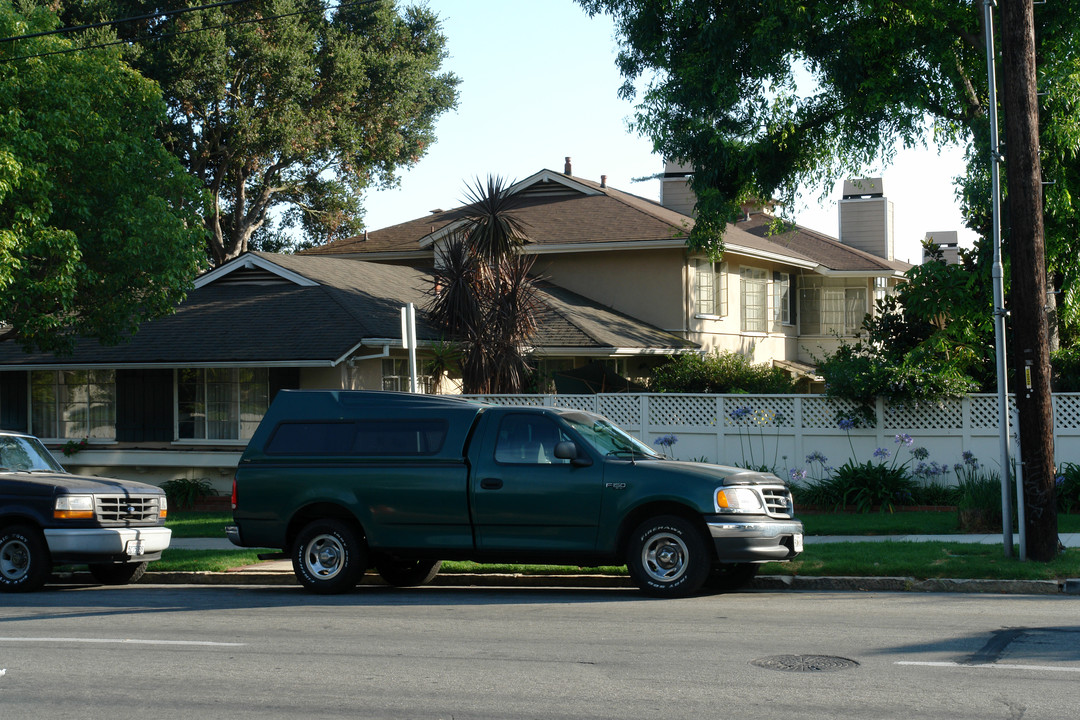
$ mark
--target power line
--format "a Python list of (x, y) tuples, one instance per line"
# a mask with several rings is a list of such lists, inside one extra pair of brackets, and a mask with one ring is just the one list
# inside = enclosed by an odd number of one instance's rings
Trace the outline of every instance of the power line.
[[(381, 0), (355, 0), (357, 1), (312, 9), (302, 10), (270, 16), (258, 17), (215, 25), (176, 31), (157, 35), (106, 42), (26, 55), (4, 58), (0, 62), (10, 62), (70, 53), (121, 45), (163, 40), (172, 37), (201, 32), (256, 23), (336, 9), (341, 9), (370, 4)], [(209, 8), (249, 1), (247, 0), (228, 0), (228, 1), (204, 7)], [(100, 23), (97, 27), (133, 20), (139, 18), (128, 18), (108, 23)], [(54, 34), (61, 31), (52, 31), (44, 34)], [(20, 38), (6, 38), (2, 40), (14, 40)], [(73, 30), (77, 28), (69, 28), (65, 30)], [(189, 8), (192, 10), (204, 8)], [(156, 14), (148, 17), (158, 17)]]

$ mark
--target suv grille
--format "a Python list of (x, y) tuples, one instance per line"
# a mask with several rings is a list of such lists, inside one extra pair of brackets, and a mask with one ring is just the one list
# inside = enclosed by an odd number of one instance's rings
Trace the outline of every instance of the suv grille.
[(769, 487), (760, 489), (765, 501), (768, 514), (774, 516), (791, 517), (793, 513), (793, 506), (790, 492), (787, 488), (781, 487)]
[(157, 523), (159, 515), (159, 495), (143, 496), (126, 496), (122, 495), (112, 496), (96, 495), (95, 500), (97, 519), (102, 522), (147, 523)]

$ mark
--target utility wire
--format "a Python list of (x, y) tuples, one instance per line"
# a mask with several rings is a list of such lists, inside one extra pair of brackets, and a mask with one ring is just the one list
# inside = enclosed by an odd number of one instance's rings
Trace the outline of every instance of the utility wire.
[[(182, 35), (250, 24), (336, 9), (341, 9), (370, 4), (381, 0), (356, 0), (355, 2), (343, 3), (337, 5), (297, 11), (270, 16), (265, 16), (208, 26), (150, 36), (113, 41), (26, 55), (3, 58), (0, 62), (10, 62), (71, 53), (120, 45), (156, 41)], [(223, 5), (248, 1), (246, 0), (230, 0), (219, 5)], [(113, 24), (137, 18), (128, 19), (100, 24), (98, 26)], [(19, 38), (6, 38), (2, 40), (13, 40)], [(206, 6), (212, 8), (217, 5)]]

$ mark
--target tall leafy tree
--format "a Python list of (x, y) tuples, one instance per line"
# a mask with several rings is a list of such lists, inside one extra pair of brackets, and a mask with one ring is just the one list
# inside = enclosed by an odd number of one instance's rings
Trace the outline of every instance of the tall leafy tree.
[(529, 377), (530, 370), (523, 348), (536, 328), (536, 291), (531, 273), (534, 257), (518, 251), (528, 241), (527, 228), (514, 214), (515, 198), (501, 178), (489, 177), (485, 183), (479, 180), (469, 190), (462, 221), (441, 247), (434, 277), (435, 283), (428, 309), (431, 320), (462, 346), (460, 360), (464, 390), (470, 393), (514, 393), (522, 391)]
[(110, 33), (130, 42), (129, 59), (133, 66), (162, 86), (170, 120), (162, 133), (167, 145), (213, 196), (204, 222), (210, 233), (209, 254), (219, 264), (247, 250), (254, 235), (276, 216), (318, 243), (354, 234), (362, 227), (361, 193), (369, 187), (393, 185), (398, 170), (415, 164), (435, 140), (434, 125), (439, 115), (456, 106), (458, 79), (440, 69), (447, 44), (436, 14), (422, 7), (399, 10), (394, 0), (365, 0), (339, 4), (324, 0), (249, 0), (204, 10), (164, 16), (160, 13), (203, 4), (193, 0), (67, 0), (65, 18), (74, 23), (156, 15), (149, 19), (117, 23), (106, 30), (87, 31), (93, 38)]
[[(626, 79), (622, 94), (634, 98), (642, 90), (633, 126), (650, 136), (662, 155), (691, 163), (699, 218), (689, 243), (718, 255), (723, 249), (723, 228), (742, 202), (751, 196), (775, 198), (790, 206), (800, 185), (826, 187), (843, 175), (861, 174), (873, 161), (890, 159), (895, 147), (929, 143), (965, 143), (985, 138), (988, 91), (983, 26), (984, 0), (775, 0), (768, 2), (714, 0), (578, 0), (591, 13), (608, 12), (614, 17), (622, 43), (617, 61)], [(1020, 331), (1021, 365), (1034, 368), (1028, 415), (1032, 420), (1024, 445), (1028, 509), (1047, 520), (1038, 535), (1038, 559), (1049, 559), (1052, 514), (1046, 507), (1046, 483), (1052, 479), (1052, 452), (1043, 440), (1049, 409), (1048, 332), (1044, 332), (1045, 267), (1055, 273), (1068, 300), (1078, 291), (1076, 223), (1080, 210), (1071, 199), (1077, 196), (1077, 153), (1080, 143), (1075, 110), (1080, 107), (1076, 39), (1080, 32), (1080, 15), (1070, 3), (1045, 4), (1033, 13), (1031, 0), (1001, 0), (1004, 51), (1002, 69), (1011, 238), (1013, 266), (1013, 321)], [(975, 205), (973, 221), (988, 217), (989, 192), (976, 201), (970, 185), (965, 199)], [(1059, 184), (1046, 207), (1049, 218), (1044, 229), (1040, 186), (1043, 180)], [(1033, 101), (1037, 79), (1053, 99), (1037, 110)], [(990, 149), (984, 141), (969, 153), (985, 170)], [(1044, 137), (1050, 156), (1041, 174), (1039, 144)], [(1043, 261), (1044, 230), (1050, 256)]]
[[(191, 177), (155, 135), (165, 118), (165, 107), (158, 88), (121, 61), (116, 50), (71, 51), (71, 43), (53, 35), (0, 41), (0, 337), (14, 337), (28, 349), (68, 352), (77, 336), (93, 337), (111, 345), (134, 331), (142, 320), (173, 312), (204, 261), (204, 231), (200, 216), (204, 199)], [(20, 15), (8, 2), (0, 4), (0, 37), (11, 38), (46, 32), (58, 26), (57, 16), (39, 7)]]

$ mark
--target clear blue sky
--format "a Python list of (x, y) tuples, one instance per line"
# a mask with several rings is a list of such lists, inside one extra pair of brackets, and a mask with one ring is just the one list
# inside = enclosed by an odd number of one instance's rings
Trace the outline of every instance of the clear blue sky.
[[(444, 67), (461, 77), (459, 108), (441, 117), (437, 127), (437, 142), (415, 167), (402, 173), (401, 187), (372, 193), (366, 199), (366, 226), (377, 229), (422, 216), (431, 210), (452, 208), (463, 199), (466, 183), (493, 173), (517, 181), (543, 169), (562, 171), (565, 157), (572, 157), (573, 174), (595, 180), (606, 174), (610, 186), (652, 199), (659, 199), (659, 181), (632, 182), (663, 171), (663, 160), (653, 152), (650, 140), (630, 134), (626, 125), (634, 107), (617, 96), (622, 79), (615, 66), (616, 44), (612, 22), (606, 17), (589, 18), (574, 0), (428, 0), (427, 5), (442, 18), (450, 55)], [(876, 169), (895, 208), (897, 258), (915, 260), (920, 256), (918, 241), (929, 231), (956, 230), (969, 243), (972, 235), (962, 227), (951, 179), (962, 170), (962, 151), (954, 148), (939, 155), (936, 150), (901, 153), (892, 167)], [(804, 205), (794, 210), (800, 224), (837, 236), (839, 188), (829, 189), (824, 203), (818, 203), (822, 188), (806, 189)]]

